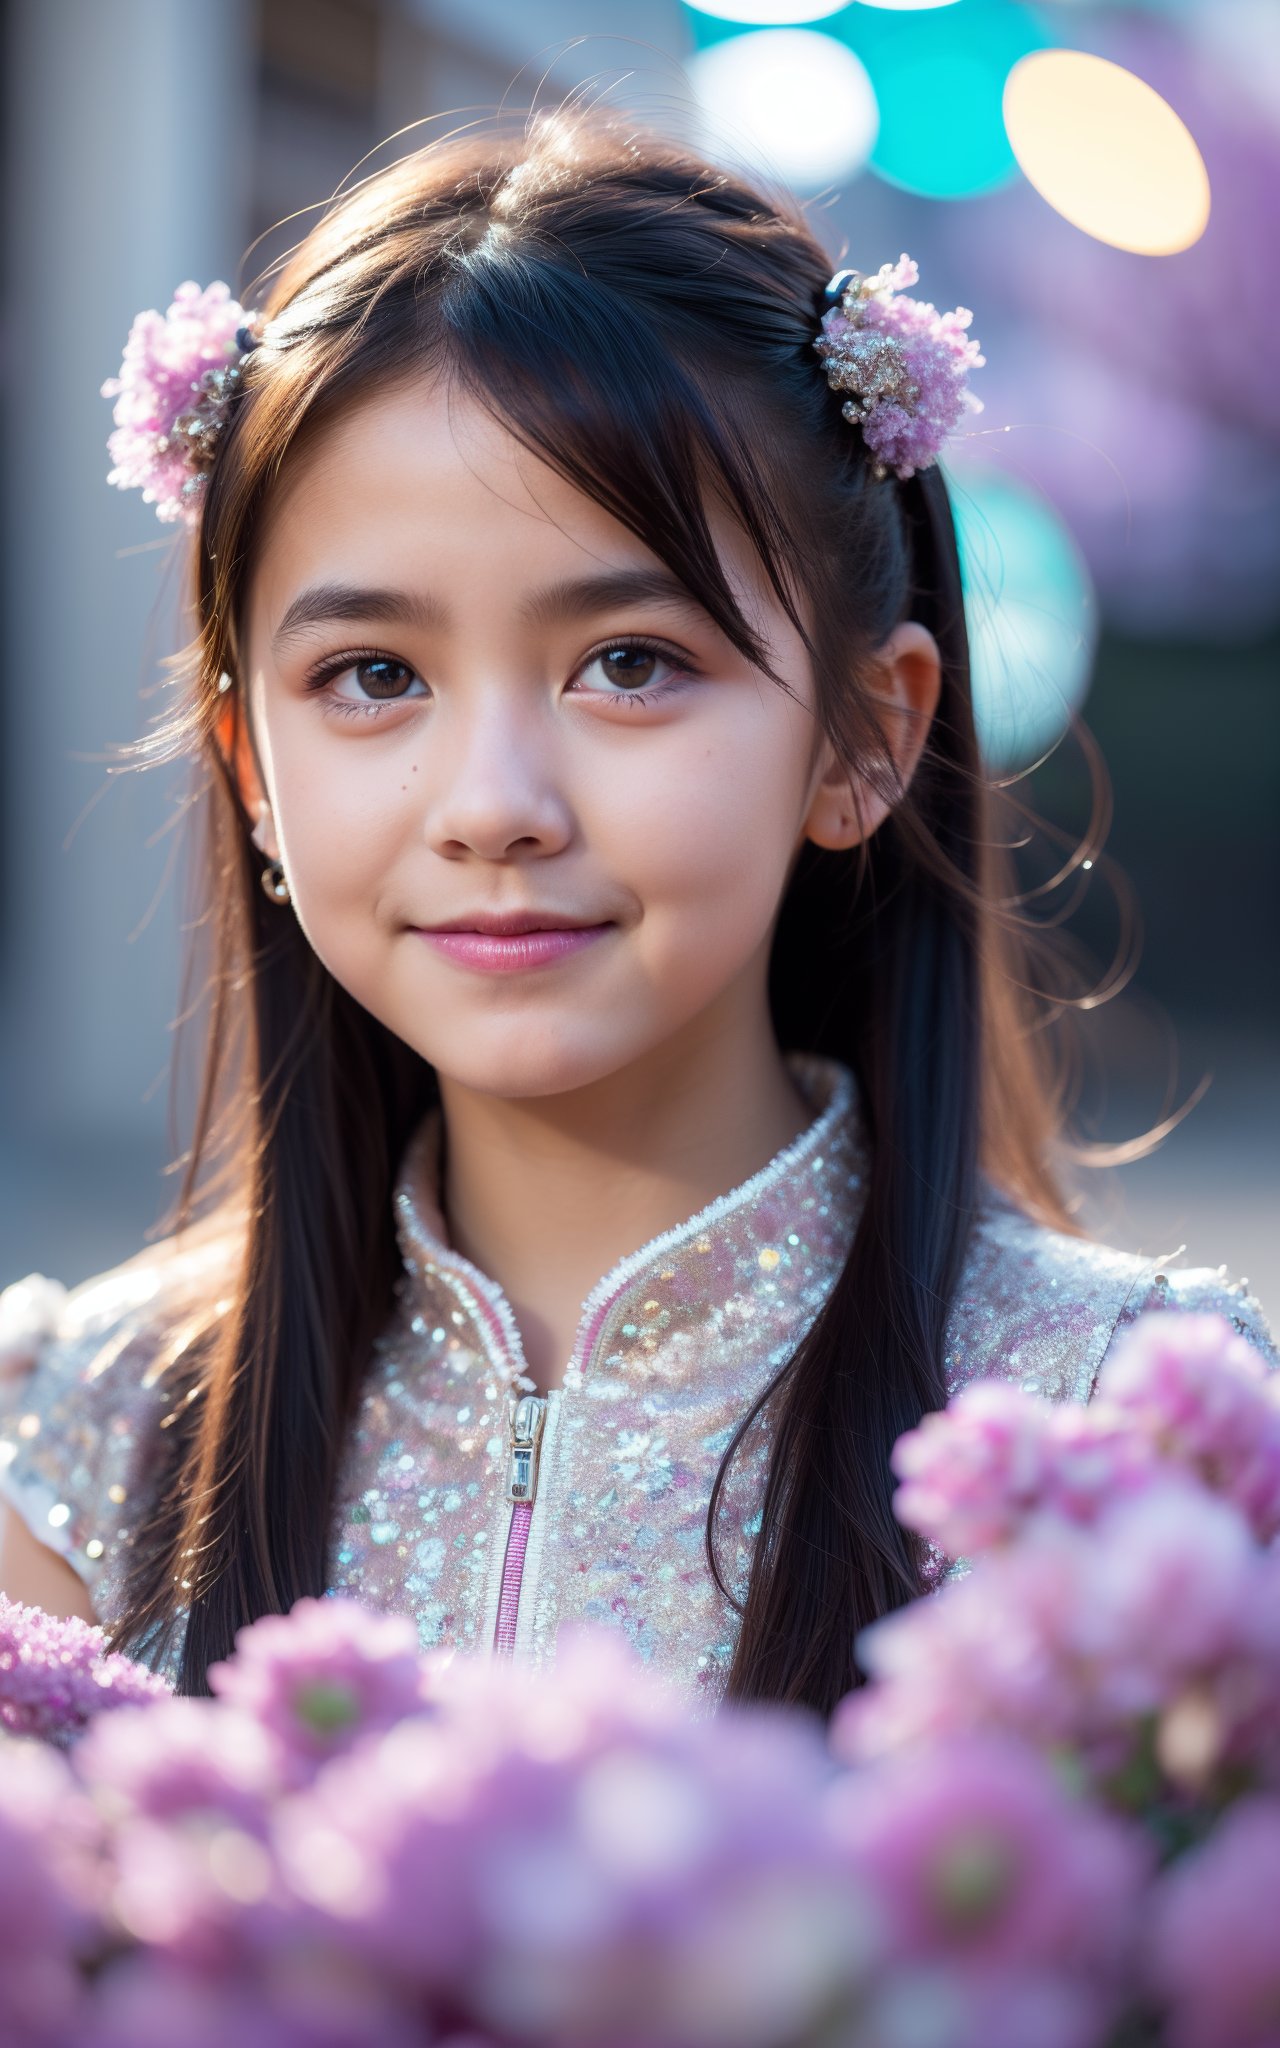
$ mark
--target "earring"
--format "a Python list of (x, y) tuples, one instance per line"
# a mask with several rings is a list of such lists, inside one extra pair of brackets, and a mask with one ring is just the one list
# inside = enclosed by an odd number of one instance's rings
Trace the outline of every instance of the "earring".
[(291, 903), (291, 892), (281, 861), (277, 860), (270, 863), (261, 873), (260, 879), (264, 891), (273, 902), (281, 905)]

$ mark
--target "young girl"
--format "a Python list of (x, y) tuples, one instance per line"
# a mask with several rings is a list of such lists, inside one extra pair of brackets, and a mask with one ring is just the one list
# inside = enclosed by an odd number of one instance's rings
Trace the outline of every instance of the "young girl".
[(1150, 1306), (1221, 1310), (1276, 1365), (1262, 1311), (1239, 1282), (1094, 1244), (1072, 1222), (1049, 1161), (1059, 1117), (1041, 1057), (994, 802), (975, 749), (955, 536), (937, 449), (971, 399), (968, 319), (908, 297), (914, 265), (836, 276), (800, 211), (632, 124), (576, 115), (430, 146), (342, 198), (301, 243), (257, 316), (215, 286), (136, 322), (120, 380), (112, 475), (191, 527), (195, 637), (179, 702), (143, 754), (206, 763), (207, 916), (214, 940), (204, 1081), (173, 1229), (115, 1269), (71, 1289), (33, 1274), (3, 1296), (4, 1591), (88, 1618), (195, 1694), (244, 1622), (327, 1589), (415, 1615), (422, 1643), (547, 1663), (566, 1620), (612, 1624), (698, 1707), (732, 1695), (802, 1702), (823, 1713), (856, 1682), (855, 1633), (953, 1569), (894, 1520), (893, 1441), (973, 1375), (1003, 1375), (1058, 1399), (1085, 1402), (1116, 1331)]

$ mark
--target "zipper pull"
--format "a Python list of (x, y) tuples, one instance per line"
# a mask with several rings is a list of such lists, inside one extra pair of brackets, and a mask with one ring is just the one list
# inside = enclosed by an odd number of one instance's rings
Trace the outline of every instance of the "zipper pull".
[(506, 1498), (513, 1503), (531, 1503), (535, 1496), (541, 1442), (547, 1407), (545, 1396), (508, 1396), (509, 1438), (509, 1463)]

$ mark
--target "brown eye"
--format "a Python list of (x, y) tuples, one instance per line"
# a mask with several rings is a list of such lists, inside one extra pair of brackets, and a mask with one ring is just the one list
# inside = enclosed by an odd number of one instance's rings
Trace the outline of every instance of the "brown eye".
[(597, 658), (603, 674), (608, 681), (622, 687), (642, 687), (652, 682), (656, 666), (661, 658), (653, 650), (621, 644), (603, 651)]
[[(371, 698), (392, 698), (403, 694), (403, 678), (413, 675), (406, 664), (390, 658), (379, 657), (359, 661), (352, 665), (351, 673), (356, 675), (361, 686)], [(387, 672), (398, 671), (398, 675)]]
[(430, 692), (410, 664), (374, 649), (349, 651), (324, 663), (307, 680), (307, 690), (317, 695), (324, 710), (350, 716), (359, 713), (372, 720), (383, 709), (429, 697)]
[(675, 650), (644, 640), (622, 639), (607, 643), (585, 659), (577, 673), (574, 686), (579, 695), (647, 704), (672, 693), (693, 680), (695, 673), (690, 663)]

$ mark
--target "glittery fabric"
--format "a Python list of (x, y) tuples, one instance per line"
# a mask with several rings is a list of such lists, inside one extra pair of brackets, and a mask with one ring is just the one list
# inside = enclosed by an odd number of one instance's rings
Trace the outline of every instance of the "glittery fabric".
[[(511, 1307), (496, 1283), (448, 1245), (435, 1195), (438, 1116), (427, 1116), (407, 1145), (393, 1200), (403, 1267), (393, 1311), (377, 1341), (343, 1457), (332, 1527), (330, 1588), (415, 1617), (422, 1644), (491, 1655), (505, 1577), (513, 1656), (539, 1665), (553, 1661), (559, 1626), (584, 1619), (620, 1628), (641, 1657), (703, 1711), (721, 1696), (738, 1622), (707, 1569), (704, 1533), (712, 1483), (734, 1430), (812, 1322), (840, 1271), (857, 1223), (867, 1162), (853, 1077), (836, 1062), (793, 1053), (788, 1063), (814, 1114), (809, 1127), (756, 1175), (616, 1265), (584, 1302), (572, 1359), (547, 1402), (533, 1506), (515, 1510), (507, 1494), (509, 1398), (533, 1392)], [(39, 1537), (75, 1565), (103, 1621), (119, 1613), (121, 1566), (146, 1505), (169, 1401), (165, 1373), (195, 1329), (193, 1305), (225, 1285), (232, 1240), (212, 1238), (176, 1250), (157, 1247), (69, 1292), (36, 1274), (0, 1296), (0, 1488)], [(1166, 1270), (1166, 1260), (1113, 1250), (1039, 1226), (987, 1187), (948, 1324), (945, 1367), (951, 1392), (973, 1377), (996, 1374), (1056, 1400), (1087, 1401), (1114, 1335), (1148, 1307), (1218, 1308), (1277, 1368), (1280, 1359), (1258, 1302), (1222, 1269)], [(757, 1427), (732, 1466), (717, 1516), (717, 1555), (727, 1584), (741, 1598), (756, 1537), (769, 1437)], [(967, 1565), (933, 1555), (934, 1581)], [(161, 1668), (176, 1670), (177, 1642)]]

